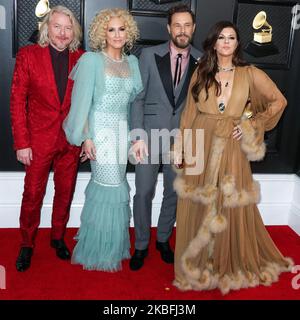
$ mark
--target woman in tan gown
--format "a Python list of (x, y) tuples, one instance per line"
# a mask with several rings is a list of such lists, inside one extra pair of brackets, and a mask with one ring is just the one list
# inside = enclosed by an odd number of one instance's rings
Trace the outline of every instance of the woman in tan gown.
[(184, 149), (182, 167), (180, 164), (182, 155), (179, 140), (175, 144), (175, 164), (180, 167), (174, 186), (179, 197), (177, 209), (175, 262), (175, 276), (174, 285), (183, 290), (207, 290), (219, 288), (224, 295), (231, 290), (256, 286), (260, 284), (267, 286), (278, 279), (280, 273), (291, 269), (293, 262), (290, 258), (283, 257), (269, 235), (264, 225), (257, 207), (260, 197), (259, 185), (252, 177), (249, 161), (261, 160), (265, 154), (264, 132), (273, 129), (278, 122), (287, 103), (285, 99), (271, 79), (262, 71), (243, 62), (240, 57), (241, 53), (238, 31), (232, 23), (223, 21), (214, 26), (204, 43), (204, 54), (191, 80), (186, 106), (182, 115), (180, 128), (183, 136), (184, 129), (191, 129), (183, 146), (190, 145), (194, 155), (200, 146), (196, 141), (196, 129), (204, 129), (204, 144), (201, 156), (204, 151), (204, 168), (201, 174), (190, 174), (194, 165), (188, 148)]

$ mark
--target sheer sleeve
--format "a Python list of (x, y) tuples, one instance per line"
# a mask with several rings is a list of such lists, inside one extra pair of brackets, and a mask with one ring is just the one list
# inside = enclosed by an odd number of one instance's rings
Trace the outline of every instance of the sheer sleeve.
[(95, 85), (95, 77), (97, 65), (95, 60), (101, 58), (95, 53), (85, 53), (78, 61), (69, 76), (74, 82), (73, 91), (72, 89), (71, 106), (70, 111), (63, 124), (63, 126), (67, 139), (70, 144), (80, 146), (85, 139), (92, 138), (92, 133), (89, 127), (88, 120), (89, 114), (93, 100)]
[(268, 77), (266, 73), (255, 67), (250, 66), (248, 70), (250, 90), (250, 102), (253, 115), (250, 119), (242, 118), (241, 125), (243, 133), (241, 144), (242, 149), (246, 154), (249, 161), (257, 161), (263, 159), (266, 149), (264, 141), (264, 133), (274, 128), (278, 122), (287, 104), (286, 100), (273, 81)]
[(141, 76), (139, 67), (138, 60), (134, 55), (130, 55), (128, 58), (129, 60), (130, 66), (133, 76), (133, 91), (130, 97), (130, 102), (133, 102), (138, 94), (143, 90), (143, 86)]
[(143, 48), (139, 57), (139, 62), (138, 64), (142, 81), (143, 86), (143, 90), (138, 94), (132, 102), (131, 106), (130, 115), (130, 126), (131, 130), (136, 129), (144, 129), (144, 108), (146, 92), (150, 77), (150, 71), (152, 58), (152, 54), (147, 48)]
[(251, 85), (253, 93), (253, 99), (257, 104), (261, 104), (261, 106), (257, 105), (254, 118), (253, 119), (254, 124), (259, 122), (264, 127), (264, 131), (268, 131), (274, 128), (278, 122), (287, 104), (287, 102), (285, 98), (277, 87), (275, 83), (270, 79), (266, 73), (259, 69), (252, 66), (249, 70), (251, 81)]

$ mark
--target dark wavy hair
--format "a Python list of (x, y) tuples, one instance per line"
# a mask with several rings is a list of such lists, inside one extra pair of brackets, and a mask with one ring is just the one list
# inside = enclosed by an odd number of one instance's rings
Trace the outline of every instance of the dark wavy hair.
[(189, 13), (191, 15), (194, 25), (195, 23), (195, 15), (193, 11), (186, 5), (181, 4), (183, 5), (178, 5), (170, 8), (168, 12), (168, 18), (167, 16), (168, 22), (168, 23), (170, 26), (172, 22), (172, 18), (174, 14), (179, 13)]
[(215, 76), (218, 70), (217, 55), (214, 47), (217, 41), (220, 34), (224, 28), (231, 28), (235, 31), (237, 38), (238, 44), (233, 56), (233, 60), (232, 62), (234, 66), (243, 66), (248, 65), (242, 58), (242, 52), (240, 40), (239, 32), (237, 28), (232, 22), (228, 21), (220, 21), (213, 26), (210, 30), (206, 38), (203, 43), (203, 47), (204, 53), (199, 62), (197, 69), (197, 77), (195, 82), (191, 89), (194, 100), (198, 103), (199, 95), (200, 91), (205, 87), (206, 95), (206, 101), (208, 98), (208, 90), (214, 83), (216, 86), (216, 95), (219, 96), (221, 92), (220, 84), (218, 82), (215, 78)]

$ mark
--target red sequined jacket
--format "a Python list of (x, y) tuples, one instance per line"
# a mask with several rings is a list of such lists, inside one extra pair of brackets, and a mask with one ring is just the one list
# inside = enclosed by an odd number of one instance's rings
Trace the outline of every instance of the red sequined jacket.
[[(53, 70), (49, 47), (44, 48), (36, 44), (21, 48), (17, 54), (11, 90), (11, 101), (10, 105), (11, 113), (12, 130), (14, 142), (14, 149), (17, 150), (29, 147), (48, 148), (53, 149), (61, 139), (66, 143), (66, 139), (62, 127), (62, 123), (69, 111), (71, 102), (71, 94), (74, 82), (69, 78), (63, 103), (61, 105), (58, 93)], [(84, 51), (80, 49), (69, 53), (69, 72), (70, 72)]]

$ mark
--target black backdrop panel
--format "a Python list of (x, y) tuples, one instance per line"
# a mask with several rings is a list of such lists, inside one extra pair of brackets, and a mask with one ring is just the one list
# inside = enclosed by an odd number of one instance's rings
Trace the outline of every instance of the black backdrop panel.
[[(300, 73), (300, 31), (296, 30), (294, 36), (293, 53), (291, 57), (290, 70), (264, 68), (288, 99), (288, 106), (278, 126), (266, 135), (266, 142), (268, 146), (268, 152), (265, 160), (257, 163), (251, 163), (255, 173), (300, 173), (300, 140), (299, 109), (300, 93), (299, 89)], [(25, 167), (16, 161), (15, 153), (12, 148), (12, 140), (9, 110), (9, 101), (11, 80), (15, 61), (13, 52), (14, 40), (17, 33), (28, 29), (28, 33), (24, 37), (20, 35), (17, 43), (19, 47), (28, 43), (20, 43), (24, 38), (27, 42), (28, 37), (36, 28), (38, 20), (33, 13), (38, 0), (0, 0), (0, 4), (6, 12), (6, 30), (0, 29), (0, 156), (0, 171), (23, 171)], [(197, 25), (193, 44), (199, 49), (212, 24), (220, 20), (232, 20), (235, 6), (237, 0), (204, 0), (198, 1), (190, 2), (197, 4), (195, 8)], [(134, 49), (134, 54), (139, 55), (141, 47), (151, 45), (168, 39), (166, 28), (166, 19), (164, 15), (140, 15), (142, 2), (150, 6), (155, 5), (153, 1), (134, 0), (135, 10), (134, 15), (141, 30), (141, 39)], [(50, 0), (50, 7), (60, 3), (71, 8), (81, 20), (82, 27), (85, 27), (85, 37), (87, 41), (87, 31), (92, 18), (101, 9), (115, 7), (128, 8), (129, 1), (123, 0), (106, 0), (64, 1)], [(19, 5), (24, 6), (27, 23), (32, 27), (21, 26), (22, 20), (19, 16), (19, 23), (17, 19), (21, 9)], [(90, 170), (87, 163), (80, 167), (80, 171)], [(157, 11), (164, 11), (164, 5), (156, 5)], [(254, 4), (263, 4), (265, 1), (250, 1)], [(142, 8), (148, 12), (152, 11), (152, 7)], [(280, 1), (268, 1), (272, 6)], [(13, 4), (17, 4), (15, 13)], [(129, 171), (133, 170), (132, 166), (129, 166)], [(18, 22), (21, 29), (18, 31)], [(284, 1), (287, 6), (289, 1)], [(168, 2), (168, 6), (173, 4)], [(74, 9), (73, 5), (78, 6)]]
[[(14, 0), (14, 15), (13, 50), (13, 56), (15, 56), (19, 48), (29, 44), (33, 44), (31, 39), (33, 34), (37, 29), (38, 23), (41, 20), (35, 16), (35, 8), (38, 2), (39, 1), (27, 0)], [(83, 0), (50, 0), (50, 7), (53, 7), (57, 5), (61, 5), (65, 6), (71, 10), (74, 14), (82, 26), (84, 25), (83, 20), (84, 15), (83, 14), (84, 7), (83, 4)]]
[(174, 6), (177, 5), (183, 4), (188, 6), (189, 7), (194, 11), (195, 9), (195, 5), (196, 1), (194, 0), (169, 1), (165, 1), (168, 3), (163, 3), (164, 1), (159, 2), (160, 1), (138, 0), (128, 0), (128, 4), (129, 10), (133, 13), (149, 15), (166, 15), (169, 9)]

